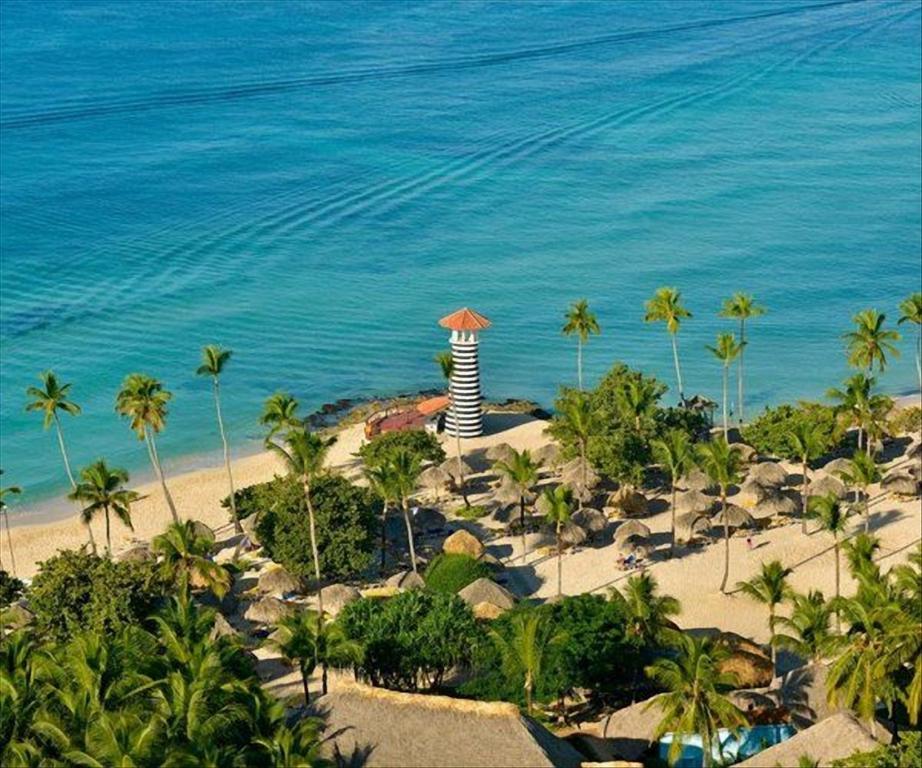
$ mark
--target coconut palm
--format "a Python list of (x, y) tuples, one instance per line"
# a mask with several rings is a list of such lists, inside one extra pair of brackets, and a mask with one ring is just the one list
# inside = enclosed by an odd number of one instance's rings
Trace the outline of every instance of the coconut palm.
[(538, 480), (538, 465), (534, 462), (530, 453), (527, 449), (519, 451), (513, 449), (507, 461), (499, 461), (494, 464), (494, 469), (506, 478), (519, 494), (519, 501), (520, 521), (522, 536), (522, 556), (524, 560), (526, 545), (525, 512), (527, 497)]
[(866, 532), (861, 532), (845, 542), (843, 546), (850, 572), (859, 580), (864, 579), (878, 580), (880, 576), (880, 571), (874, 560), (875, 555), (880, 548), (880, 539)]
[(396, 451), (389, 461), (394, 493), (400, 501), (407, 533), (409, 550), (412, 570), (416, 574), (417, 568), (415, 546), (409, 507), (409, 499), (416, 491), (421, 470), (420, 458), (404, 448)]
[(839, 477), (850, 487), (855, 490), (856, 499), (860, 498), (863, 502), (864, 517), (865, 521), (864, 526), (865, 532), (869, 532), (870, 512), (868, 487), (881, 481), (881, 472), (874, 459), (861, 451), (857, 451), (850, 461), (850, 465), (847, 470), (839, 473)]
[(683, 319), (692, 317), (691, 313), (681, 304), (681, 294), (678, 289), (671, 287), (660, 287), (656, 292), (653, 297), (645, 303), (645, 322), (664, 322), (671, 339), (675, 370), (680, 401), (684, 401), (684, 391), (677, 347), (677, 335)]
[(722, 366), (722, 407), (724, 440), (728, 439), (729, 424), (728, 407), (728, 393), (729, 371), (730, 365), (742, 354), (743, 343), (737, 341), (733, 333), (719, 333), (714, 347), (706, 345), (707, 349), (719, 360)]
[(786, 435), (788, 443), (793, 454), (800, 460), (801, 466), (802, 533), (807, 533), (808, 504), (809, 464), (822, 456), (827, 447), (826, 440), (820, 426), (807, 419), (802, 419), (794, 424)]
[(193, 585), (210, 590), (220, 598), (227, 592), (231, 585), (232, 579), (229, 572), (210, 558), (214, 539), (200, 532), (192, 520), (171, 524), (163, 533), (155, 537), (151, 543), (152, 552), (161, 557), (161, 567), (169, 580), (179, 585), (182, 594)]
[(141, 498), (139, 494), (124, 487), (130, 478), (128, 472), (121, 468), (111, 468), (101, 459), (80, 471), (80, 481), (69, 495), (72, 500), (85, 503), (82, 509), (82, 519), (89, 526), (97, 512), (102, 511), (105, 519), (106, 541), (106, 553), (111, 558), (111, 544), (110, 513), (114, 513), (124, 525), (133, 530), (130, 511), (131, 504)]
[(840, 631), (840, 621), (838, 605), (840, 601), (840, 537), (846, 527), (846, 511), (834, 494), (829, 494), (825, 496), (815, 496), (810, 499), (808, 510), (809, 514), (819, 522), (822, 530), (832, 535), (834, 544), (833, 546), (835, 565), (836, 631)]
[[(454, 399), (452, 385), (452, 378), (454, 374), (454, 359), (450, 351), (444, 351), (436, 355), (435, 360), (439, 367), (441, 374), (447, 385), (447, 391), (451, 409), (454, 411)], [(469, 508), (470, 504), (467, 495), (463, 469), (462, 446), (457, 412), (455, 415), (455, 440), (457, 467), (456, 473), (458, 488), (462, 496), (465, 506)]]
[(382, 501), (380, 561), (380, 571), (383, 575), (386, 565), (387, 533), (386, 529), (387, 517), (390, 505), (399, 501), (399, 489), (397, 485), (396, 473), (392, 462), (386, 461), (376, 466), (365, 466), (364, 474), (372, 490)]
[(915, 292), (900, 303), (899, 308), (902, 314), (897, 324), (910, 323), (916, 326), (916, 347), (915, 358), (920, 391), (922, 391), (922, 292)]
[[(558, 414), (560, 426), (567, 436), (577, 444), (581, 465), (581, 483), (584, 490), (587, 484), (587, 474), (589, 466), (587, 457), (589, 440), (596, 432), (598, 425), (598, 418), (593, 408), (591, 398), (584, 393), (571, 390), (566, 394)], [(578, 501), (581, 509), (582, 502)]]
[(741, 453), (738, 447), (729, 445), (725, 439), (716, 439), (699, 446), (698, 454), (699, 464), (715, 485), (719, 486), (723, 520), (725, 552), (723, 575), (720, 588), (721, 592), (725, 593), (729, 574), (729, 524), (727, 512), (727, 498), (728, 486), (740, 482), (740, 470), (742, 463)]
[(126, 377), (116, 399), (116, 412), (130, 420), (130, 426), (140, 440), (146, 443), (150, 460), (159, 481), (174, 523), (180, 521), (164, 475), (156, 445), (155, 435), (161, 432), (165, 426), (168, 409), (167, 405), (173, 394), (164, 389), (160, 381), (145, 374), (133, 373)]
[(218, 426), (222, 444), (225, 467), (228, 478), (230, 507), (236, 533), (242, 532), (236, 509), (235, 490), (228, 443), (223, 421), (220, 397), (220, 376), (225, 366), (232, 355), (232, 351), (215, 345), (208, 345), (202, 349), (202, 363), (197, 369), (196, 373), (201, 376), (207, 376), (211, 377)]
[(864, 372), (860, 372), (848, 377), (842, 389), (834, 388), (827, 390), (826, 396), (836, 403), (835, 407), (846, 426), (855, 426), (858, 431), (858, 449), (863, 448), (864, 416), (867, 409), (867, 403), (872, 396), (872, 390), (876, 382), (875, 378)]
[(886, 316), (874, 309), (868, 309), (855, 314), (852, 319), (856, 329), (842, 335), (847, 343), (848, 361), (850, 365), (865, 370), (870, 375), (876, 363), (880, 373), (886, 369), (888, 355), (899, 357), (899, 351), (894, 343), (900, 339), (900, 333), (883, 328)]
[[(6, 532), (8, 546), (10, 554), (12, 573), (15, 578), (16, 570), (15, 556), (11, 537), (8, 511), (5, 497), (12, 495), (18, 495), (22, 493), (22, 489), (17, 486), (9, 486), (5, 488), (0, 488), (0, 512), (3, 516)], [(0, 468), (0, 476), (4, 473)], [(0, 564), (0, 569), (2, 569), (2, 564)]]
[(254, 743), (262, 748), (268, 760), (268, 768), (307, 768), (311, 766), (321, 766), (326, 764), (319, 756), (320, 741), (319, 736), (320, 726), (318, 720), (308, 718), (298, 721), (292, 728), (282, 725), (269, 737), (257, 738)]
[(740, 349), (738, 367), (738, 422), (741, 426), (744, 422), (744, 351), (746, 343), (745, 332), (746, 320), (764, 315), (767, 309), (757, 304), (752, 296), (744, 293), (735, 293), (732, 297), (724, 301), (720, 316), (739, 320), (739, 329)]
[(672, 596), (660, 594), (656, 579), (649, 572), (629, 577), (623, 589), (611, 588), (609, 592), (609, 599), (620, 605), (626, 620), (626, 634), (635, 639), (639, 645), (647, 647), (670, 645), (674, 643), (676, 628), (671, 619), (681, 613), (680, 601)]
[(639, 432), (645, 422), (649, 423), (656, 413), (660, 394), (657, 381), (639, 376), (627, 378), (616, 391), (615, 397), (619, 412), (627, 419), (631, 420), (635, 429)]
[(729, 656), (729, 651), (708, 638), (696, 638), (686, 634), (678, 634), (677, 639), (678, 655), (674, 658), (660, 658), (646, 668), (647, 675), (659, 686), (666, 691), (650, 700), (645, 709), (658, 706), (663, 715), (654, 732), (653, 739), (657, 740), (670, 731), (673, 735), (668, 754), (669, 763), (674, 764), (681, 754), (684, 738), (696, 735), (701, 737), (704, 767), (713, 764), (713, 751), (719, 728), (739, 728), (747, 724), (745, 716), (726, 696), (737, 683), (735, 674), (721, 671), (721, 665)]
[(738, 583), (737, 588), (744, 594), (754, 600), (768, 607), (769, 619), (768, 624), (771, 636), (771, 653), (773, 672), (776, 666), (776, 645), (774, 635), (774, 630), (776, 619), (776, 609), (790, 594), (790, 589), (787, 583), (787, 578), (792, 570), (784, 567), (779, 560), (774, 560), (768, 563), (762, 563), (760, 573), (747, 581)]
[(565, 323), (562, 329), (562, 333), (567, 336), (577, 336), (577, 354), (578, 386), (581, 391), (583, 390), (583, 373), (582, 358), (583, 346), (589, 339), (591, 334), (600, 334), (601, 330), (596, 317), (589, 309), (588, 303), (584, 298), (572, 303), (565, 316)]
[(871, 457), (875, 449), (875, 443), (882, 440), (886, 434), (889, 423), (889, 416), (893, 406), (893, 399), (883, 394), (872, 394), (867, 400), (860, 402), (860, 415), (867, 437), (865, 452), (867, 456)]
[(319, 553), (317, 542), (315, 516), (311, 493), (311, 485), (323, 470), (326, 457), (336, 438), (323, 438), (301, 426), (288, 429), (281, 444), (270, 439), (266, 440), (266, 446), (278, 454), (284, 461), (290, 474), (298, 478), (302, 485), (309, 521), (309, 527), (314, 573), (318, 591), (318, 605), (322, 620), (323, 610)]
[[(69, 457), (64, 438), (59, 412), (77, 416), (81, 411), (80, 406), (68, 400), (71, 383), (60, 383), (52, 370), (39, 374), (44, 387), (29, 387), (25, 393), (32, 399), (26, 406), (26, 411), (35, 411), (43, 413), (43, 426), (46, 430), (54, 424), (64, 466), (72, 491), (76, 486), (76, 480), (71, 468)], [(96, 553), (96, 547), (91, 526), (86, 528), (92, 552)]]
[(260, 423), (268, 428), (267, 439), (271, 439), (277, 434), (293, 429), (303, 428), (303, 422), (298, 415), (299, 403), (292, 395), (282, 392), (277, 392), (267, 398), (264, 404), (262, 412), (259, 418)]
[(774, 616), (773, 647), (786, 649), (809, 661), (815, 662), (819, 661), (828, 645), (831, 636), (830, 623), (831, 607), (821, 591), (811, 590), (806, 594), (790, 593), (789, 597), (791, 604), (790, 616)]
[(570, 520), (572, 509), (572, 494), (569, 488), (562, 485), (553, 489), (549, 489), (544, 492), (546, 507), (545, 515), (547, 522), (553, 525), (555, 529), (557, 556), (557, 593), (558, 597), (562, 595), (562, 549), (561, 532), (564, 525)]
[(542, 612), (529, 611), (515, 615), (509, 624), (509, 637), (492, 629), (488, 632), (499, 652), (505, 674), (512, 679), (521, 680), (526, 704), (526, 713), (532, 715), (534, 690), (541, 673), (545, 657), (556, 647), (563, 643), (567, 637), (561, 632), (555, 632), (551, 623)]
[(675, 547), (675, 529), (677, 484), (680, 478), (686, 475), (695, 465), (695, 454), (690, 438), (684, 430), (675, 429), (670, 431), (661, 439), (652, 440), (652, 447), (654, 457), (669, 478), (671, 490), (671, 552)]

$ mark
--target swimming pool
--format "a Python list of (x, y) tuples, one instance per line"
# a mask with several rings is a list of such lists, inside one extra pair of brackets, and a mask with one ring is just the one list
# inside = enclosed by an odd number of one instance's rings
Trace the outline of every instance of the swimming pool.
[[(723, 729), (718, 730), (718, 739), (712, 746), (712, 762), (719, 765), (740, 761), (760, 752), (769, 747), (782, 742), (794, 736), (795, 730), (792, 725), (765, 725), (739, 729), (736, 733)], [(703, 763), (703, 750), (700, 736), (696, 735), (683, 738), (683, 748), (679, 759), (674, 765), (679, 768), (699, 768)], [(666, 761), (669, 749), (673, 741), (673, 733), (667, 733), (659, 742), (659, 757)]]

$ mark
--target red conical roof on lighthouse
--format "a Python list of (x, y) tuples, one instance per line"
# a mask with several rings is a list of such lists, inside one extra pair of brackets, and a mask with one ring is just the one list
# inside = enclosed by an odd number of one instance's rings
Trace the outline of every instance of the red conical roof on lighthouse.
[(491, 323), (487, 318), (470, 308), (464, 307), (444, 317), (439, 320), (439, 325), (445, 328), (456, 331), (478, 331), (490, 327)]

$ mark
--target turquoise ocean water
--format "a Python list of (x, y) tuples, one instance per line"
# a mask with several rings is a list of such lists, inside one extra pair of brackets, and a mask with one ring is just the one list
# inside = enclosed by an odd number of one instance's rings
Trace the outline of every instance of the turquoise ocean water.
[[(721, 300), (735, 289), (754, 292), (771, 311), (752, 326), (747, 357), (751, 406), (820, 394), (845, 374), (841, 337), (854, 310), (873, 305), (895, 317), (897, 301), (920, 286), (922, 187), (920, 2), (710, 2), (429, 3), (4, 2), (0, 9), (0, 456), (5, 481), (26, 487), (20, 508), (64, 489), (55, 439), (23, 407), (23, 390), (48, 366), (69, 382), (85, 414), (66, 421), (68, 444), (78, 467), (101, 455), (144, 476), (147, 454), (113, 412), (113, 397), (125, 373), (141, 369), (162, 378), (176, 394), (160, 451), (172, 469), (218, 447), (208, 383), (193, 376), (201, 345), (215, 341), (235, 350), (223, 384), (227, 422), (237, 451), (253, 446), (261, 400), (279, 388), (291, 390), (310, 410), (331, 399), (408, 391), (440, 383), (431, 357), (446, 344), (436, 319), (461, 305), (472, 305), (494, 321), (481, 346), (486, 395), (552, 401), (557, 385), (575, 380), (574, 346), (559, 333), (563, 309), (573, 298), (588, 297), (605, 331), (587, 348), (586, 373), (595, 378), (619, 358), (672, 381), (670, 349), (663, 329), (642, 323), (642, 302), (658, 285), (679, 285), (694, 316), (679, 337), (688, 390), (718, 395), (719, 369), (703, 346), (728, 325), (714, 316)], [(915, 376), (909, 344), (882, 381), (891, 393), (910, 390)]]

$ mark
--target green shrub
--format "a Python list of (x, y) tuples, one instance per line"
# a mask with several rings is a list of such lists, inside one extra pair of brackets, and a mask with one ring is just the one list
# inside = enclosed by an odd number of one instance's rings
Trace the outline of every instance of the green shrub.
[(470, 507), (462, 506), (455, 510), (454, 513), (457, 516), (467, 520), (475, 520), (483, 517), (488, 514), (488, 510), (486, 507), (478, 505), (471, 505)]
[(472, 582), (482, 577), (490, 576), (490, 569), (488, 565), (465, 554), (441, 553), (430, 562), (425, 572), (424, 577), (427, 587), (434, 591), (449, 594), (455, 594)]
[(922, 429), (922, 407), (918, 406), (913, 406), (905, 408), (899, 409), (890, 420), (890, 430), (893, 434), (897, 435), (919, 433)]
[[(355, 485), (339, 475), (329, 474), (315, 479), (311, 488), (321, 572), (324, 578), (347, 578), (360, 574), (370, 565), (379, 530), (379, 523), (373, 498), (368, 490)], [(257, 523), (257, 533), (268, 555), (295, 575), (310, 578), (314, 573), (309, 524), (302, 487), (296, 478), (284, 477), (263, 484), (250, 495), (256, 500), (262, 513)]]
[(840, 446), (844, 437), (844, 433), (837, 420), (834, 409), (828, 406), (815, 403), (802, 402), (796, 405), (783, 404), (773, 408), (768, 407), (750, 424), (742, 428), (742, 439), (762, 455), (773, 456), (795, 461), (800, 460), (791, 447), (790, 434), (800, 422), (809, 422), (817, 427), (826, 451), (831, 451)]
[(64, 641), (83, 629), (104, 635), (143, 620), (164, 594), (165, 586), (155, 563), (148, 561), (136, 562), (132, 561), (118, 562), (87, 553), (85, 548), (63, 551), (43, 562), (28, 591), (29, 606), (35, 615), (35, 629), (39, 635)]
[(383, 433), (361, 447), (360, 454), (363, 461), (367, 466), (380, 466), (399, 451), (404, 450), (423, 462), (429, 461), (439, 463), (445, 460), (445, 453), (436, 436), (424, 430), (413, 429), (401, 431)]
[(872, 751), (863, 753), (856, 753), (848, 758), (834, 761), (832, 765), (836, 768), (918, 768), (922, 763), (922, 732), (916, 731), (900, 731), (896, 742), (890, 745), (882, 746)]
[(0, 608), (6, 607), (13, 603), (23, 594), (24, 588), (24, 583), (17, 578), (12, 576), (5, 570), (0, 570)]

